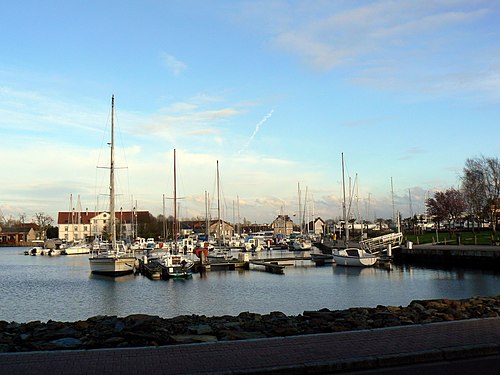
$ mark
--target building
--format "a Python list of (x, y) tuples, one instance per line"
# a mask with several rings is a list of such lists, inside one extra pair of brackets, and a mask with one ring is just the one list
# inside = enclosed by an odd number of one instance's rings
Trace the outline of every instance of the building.
[(37, 227), (36, 224), (27, 225), (25, 224), (19, 224), (21, 225), (10, 227), (0, 227), (0, 245), (7, 246), (27, 246), (33, 241), (37, 239), (37, 231), (34, 229)]
[(325, 232), (326, 224), (324, 220), (319, 217), (307, 223), (307, 232), (310, 234), (318, 235), (322, 235), (326, 233)]
[[(91, 239), (102, 236), (103, 234), (110, 233), (109, 226), (111, 215), (107, 212), (78, 212), (75, 211), (71, 212), (58, 212), (59, 239), (70, 242), (75, 241)], [(149, 220), (150, 216), (149, 211), (119, 211), (115, 213), (117, 228), (117, 238), (136, 238), (138, 225)]]
[(278, 235), (290, 235), (293, 231), (294, 227), (294, 223), (293, 222), (288, 215), (278, 215), (278, 217), (271, 223), (271, 227), (275, 236)]
[(209, 230), (209, 234), (215, 238), (216, 239), (228, 238), (228, 239), (234, 236), (235, 230), (234, 231), (234, 226), (227, 222), (223, 220), (212, 220), (210, 221)]

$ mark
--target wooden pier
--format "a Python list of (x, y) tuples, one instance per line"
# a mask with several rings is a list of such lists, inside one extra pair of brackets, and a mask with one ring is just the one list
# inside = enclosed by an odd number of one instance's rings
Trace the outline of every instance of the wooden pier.
[[(267, 272), (275, 274), (284, 274), (284, 270), (286, 266), (294, 266), (296, 261), (312, 261), (311, 255), (306, 257), (291, 257), (269, 258), (263, 258), (250, 260), (248, 257), (244, 259), (233, 259), (225, 261), (215, 261), (203, 263), (200, 261), (195, 262), (192, 271), (196, 273), (208, 271), (221, 271), (243, 269), (248, 270), (252, 268), (257, 269), (262, 269)], [(158, 280), (162, 278), (162, 270), (160, 266), (157, 262), (151, 262), (144, 264), (143, 260), (139, 260), (139, 265), (136, 271), (152, 280)]]
[(265, 271), (268, 272), (276, 274), (284, 274), (284, 270), (285, 266), (281, 265), (276, 262), (264, 261), (255, 260), (251, 260), (249, 263), (254, 266), (262, 267), (263, 266)]

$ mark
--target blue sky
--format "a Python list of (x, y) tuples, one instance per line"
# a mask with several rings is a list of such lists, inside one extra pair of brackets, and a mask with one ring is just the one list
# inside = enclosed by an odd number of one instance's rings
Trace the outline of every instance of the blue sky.
[[(173, 148), (176, 152), (181, 217), (205, 217), (205, 190), (212, 199), (210, 211), (214, 212), (216, 164), (219, 160), (222, 212), (230, 222), (238, 215), (253, 222), (270, 222), (278, 213), (298, 214), (298, 183), (303, 203), (307, 194), (307, 214), (331, 219), (341, 215), (341, 153), (345, 157), (346, 182), (351, 181), (353, 200), (352, 211), (370, 219), (392, 217), (393, 208), (404, 216), (424, 212), (424, 199), (434, 191), (458, 186), (466, 157), (499, 156), (500, 80), (500, 1), (448, 0), (431, 2), (409, 1), (149, 1), (20, 1), (3, 4), (0, 19), (0, 153), (3, 176), (0, 188), (0, 209), (5, 217), (31, 216), (40, 211), (55, 217), (58, 211), (69, 210), (71, 193), (74, 207), (79, 195), (82, 209), (104, 209), (106, 176), (98, 167), (106, 164), (111, 95), (115, 94), (118, 165), (128, 168), (118, 171), (119, 205), (125, 210), (135, 205), (156, 215), (162, 213), (162, 196), (173, 197)], [(166, 204), (167, 215), (173, 210), (169, 198)]]

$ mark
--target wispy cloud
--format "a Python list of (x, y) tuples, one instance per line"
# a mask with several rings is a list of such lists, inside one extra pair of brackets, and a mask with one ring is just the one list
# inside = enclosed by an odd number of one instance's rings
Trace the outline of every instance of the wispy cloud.
[[(467, 5), (467, 2), (454, 1), (448, 5), (430, 5), (421, 3), (388, 1), (384, 0), (347, 10), (340, 9), (334, 5), (324, 7), (322, 16), (317, 14), (318, 18), (295, 14), (294, 27), (286, 28), (276, 34), (274, 41), (277, 46), (302, 57), (305, 62), (321, 69), (331, 69), (339, 65), (347, 63), (362, 56), (366, 58), (372, 58), (374, 52), (387, 54), (392, 53), (394, 48), (399, 48), (403, 46), (410, 46), (423, 35), (431, 35), (448, 27), (461, 26), (465, 24), (479, 20), (488, 14), (487, 10), (482, 8), (456, 11), (453, 6)], [(318, 10), (311, 6), (311, 12)]]
[(423, 154), (425, 151), (419, 147), (413, 147), (403, 150), (403, 154), (401, 154), (398, 158), (398, 160), (407, 160), (412, 159), (417, 156)]
[(187, 69), (187, 65), (172, 55), (166, 53), (162, 53), (162, 60), (164, 65), (175, 75), (179, 75), (184, 71)]
[[(280, 23), (273, 31), (272, 44), (279, 49), (297, 57), (306, 65), (320, 71), (343, 70), (345, 78), (359, 85), (370, 86), (377, 89), (404, 90), (408, 92), (458, 94), (446, 89), (455, 85), (455, 89), (467, 91), (471, 88), (479, 88), (484, 95), (490, 96), (500, 89), (498, 81), (494, 79), (486, 82), (484, 73), (494, 65), (500, 64), (500, 57), (491, 50), (480, 47), (488, 43), (480, 33), (475, 31), (494, 21), (498, 16), (498, 10), (487, 1), (480, 0), (472, 2), (463, 0), (430, 3), (403, 1), (379, 0), (366, 4), (352, 3), (354, 8), (347, 8), (338, 2), (291, 6), (280, 10), (287, 13), (289, 21)], [(456, 78), (460, 75), (467, 75), (467, 81), (450, 80), (449, 72), (454, 73)], [(492, 40), (498, 37), (495, 29), (489, 29)]]

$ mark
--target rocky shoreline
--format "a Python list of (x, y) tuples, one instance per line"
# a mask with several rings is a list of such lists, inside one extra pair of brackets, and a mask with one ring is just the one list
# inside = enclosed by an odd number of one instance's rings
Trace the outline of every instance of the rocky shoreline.
[(107, 316), (95, 316), (83, 321), (69, 322), (50, 321), (46, 322), (35, 321), (26, 323), (0, 321), (0, 352), (13, 352), (86, 349), (155, 346), (251, 339), (368, 329), (466, 319), (500, 317), (500, 295), (491, 297), (475, 297), (459, 300), (438, 299), (434, 300), (414, 300), (407, 307), (397, 306), (378, 306), (374, 308), (352, 308), (344, 310), (328, 310), (308, 311), (296, 316), (288, 316), (280, 312), (273, 312), (266, 314), (243, 312), (236, 316), (224, 316), (210, 317), (195, 315), (187, 315), (170, 318), (138, 314), (125, 317)]

